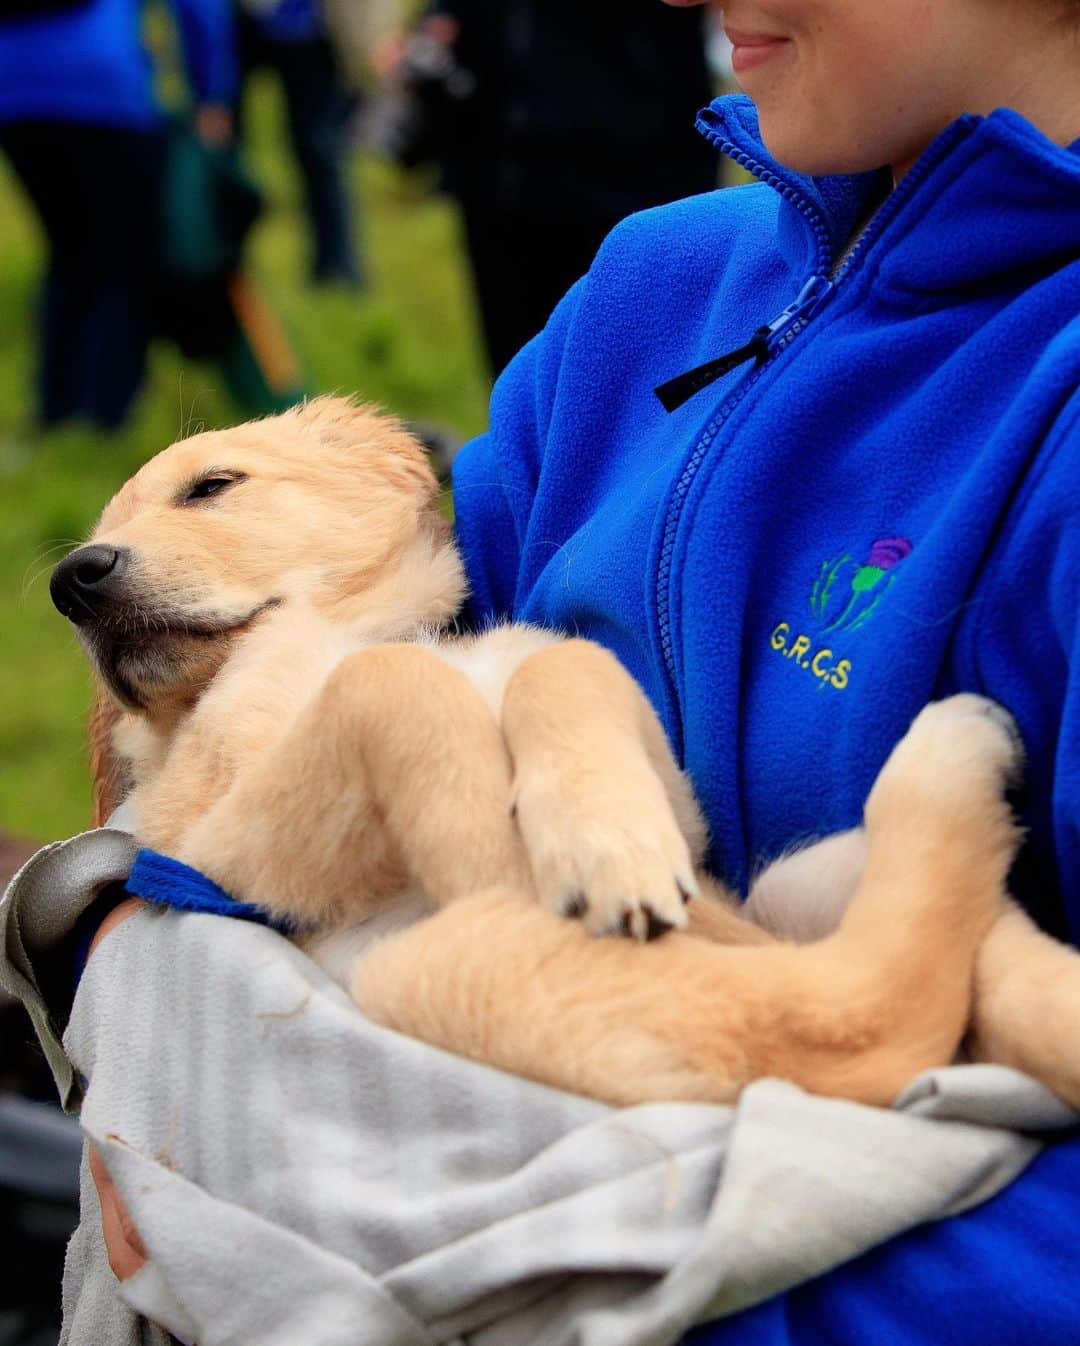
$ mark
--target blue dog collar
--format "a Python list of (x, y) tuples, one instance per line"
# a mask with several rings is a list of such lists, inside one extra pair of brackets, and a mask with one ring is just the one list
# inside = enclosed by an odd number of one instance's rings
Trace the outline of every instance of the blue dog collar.
[(260, 906), (236, 900), (201, 872), (174, 859), (150, 849), (139, 849), (124, 887), (129, 894), (156, 904), (184, 911), (221, 915), (257, 923), (288, 934), (296, 929), (294, 923), (272, 917)]

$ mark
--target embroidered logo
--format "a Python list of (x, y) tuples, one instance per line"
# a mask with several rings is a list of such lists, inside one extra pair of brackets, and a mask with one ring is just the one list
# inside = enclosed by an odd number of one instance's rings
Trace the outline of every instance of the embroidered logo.
[[(809, 599), (810, 613), (820, 621), (830, 620), (822, 627), (823, 632), (856, 630), (870, 619), (895, 579), (895, 567), (912, 552), (912, 544), (902, 536), (875, 540), (866, 561), (859, 566), (847, 552), (834, 560), (823, 562)], [(837, 595), (837, 583), (841, 578), (846, 581)]]
[(778, 622), (770, 636), (771, 647), (818, 679), (820, 687), (829, 686), (841, 691), (848, 686), (852, 667), (851, 659), (839, 658), (829, 642), (821, 641), (822, 636), (855, 632), (871, 619), (895, 579), (895, 569), (913, 550), (911, 542), (899, 536), (875, 540), (866, 559), (861, 565), (848, 552), (822, 563), (808, 599), (809, 611), (818, 628), (818, 641), (805, 633), (794, 633), (790, 622)]

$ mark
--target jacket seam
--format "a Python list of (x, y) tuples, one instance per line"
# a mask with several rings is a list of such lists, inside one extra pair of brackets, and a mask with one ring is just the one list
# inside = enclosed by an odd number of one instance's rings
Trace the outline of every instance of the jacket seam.
[[(1040, 483), (1055, 462), (1071, 431), (1080, 426), (1080, 393), (1073, 392), (1059, 414), (1040, 452), (1034, 470), (1026, 474), (1003, 511), (1004, 516), (1019, 522), (1030, 500), (1037, 492)], [(986, 687), (980, 656), (980, 639), (990, 619), (991, 606), (985, 602), (980, 604), (968, 623), (963, 643), (965, 660), (976, 676), (977, 685), (981, 690)], [(1007, 540), (1002, 546), (993, 541), (988, 548), (980, 575), (980, 584), (984, 589), (997, 583), (1008, 546)], [(1072, 653), (1062, 640), (1062, 651), (1067, 659)], [(1069, 402), (1076, 403), (1070, 409)]]

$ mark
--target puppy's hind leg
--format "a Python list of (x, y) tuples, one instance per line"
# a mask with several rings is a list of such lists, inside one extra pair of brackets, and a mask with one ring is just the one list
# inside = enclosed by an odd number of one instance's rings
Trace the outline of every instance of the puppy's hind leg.
[(1076, 1108), (1080, 1108), (1080, 952), (1042, 932), (1025, 912), (1010, 901), (980, 947), (976, 962), (972, 1018), (969, 1046), (974, 1059), (1012, 1066), (1037, 1078)]
[(866, 862), (860, 882), (835, 934), (804, 949), (821, 962), (821, 974), (842, 983), (854, 974), (868, 977), (874, 1015), (865, 1020), (878, 1048), (854, 1064), (839, 1056), (822, 1079), (842, 1082), (853, 1065), (899, 1085), (919, 1071), (952, 1060), (968, 1023), (977, 950), (1005, 904), (1007, 876), (1022, 836), (1004, 794), (1022, 763), (1022, 746), (1012, 718), (994, 702), (966, 693), (926, 706), (881, 770), (865, 808)]

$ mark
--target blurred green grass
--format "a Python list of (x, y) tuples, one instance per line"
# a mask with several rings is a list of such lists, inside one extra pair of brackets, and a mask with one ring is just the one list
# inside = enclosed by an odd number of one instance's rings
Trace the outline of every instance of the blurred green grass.
[[(108, 497), (143, 461), (187, 430), (230, 424), (240, 419), (212, 368), (190, 364), (164, 345), (153, 349), (146, 383), (128, 427), (110, 436), (76, 428), (36, 436), (30, 431), (34, 350), (34, 310), (43, 252), (35, 221), (5, 165), (0, 165), (0, 829), (40, 840), (66, 836), (85, 827), (90, 812), (84, 741), (89, 684), (83, 657), (71, 633), (48, 601), (48, 574), (56, 560), (87, 533)], [(302, 359), (308, 391), (356, 393), (410, 418), (430, 421), (468, 436), (484, 426), (487, 390), (454, 212), (444, 201), (426, 194), (423, 184), (369, 161), (354, 166), (369, 287), (361, 294), (307, 287), (308, 249), (297, 176), (284, 144), (284, 119), (276, 88), (267, 76), (252, 89), (251, 159), (271, 203), (252, 240), (252, 270), (288, 330)]]

